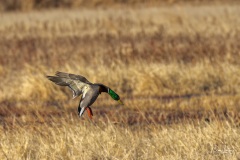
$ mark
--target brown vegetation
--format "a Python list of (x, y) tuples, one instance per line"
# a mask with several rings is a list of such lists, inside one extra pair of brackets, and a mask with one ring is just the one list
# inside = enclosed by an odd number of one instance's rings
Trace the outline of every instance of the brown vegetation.
[(154, 6), (158, 5), (159, 6), (174, 5), (181, 4), (179, 5), (188, 4), (196, 5), (211, 4), (220, 4), (218, 3), (225, 4), (239, 4), (238, 0), (215, 0), (211, 1), (205, 0), (146, 0), (94, 0), (6, 0), (0, 0), (0, 11), (23, 11), (40, 10), (44, 9), (63, 8), (89, 8), (120, 7), (125, 7), (132, 6), (130, 7), (149, 6)]
[[(24, 13), (2, 13), (0, 28), (0, 129), (1, 136), (0, 155), (1, 159), (139, 159), (235, 159), (239, 151), (240, 83), (239, 75), (240, 41), (240, 9), (239, 5), (195, 6), (173, 6), (138, 8), (120, 8), (69, 10), (60, 10)], [(89, 121), (87, 117), (77, 118), (77, 107), (79, 98), (73, 101), (70, 89), (57, 86), (47, 80), (44, 76), (54, 74), (56, 70), (85, 75), (90, 81), (104, 83), (116, 91), (123, 99), (125, 106), (121, 107), (106, 94), (102, 94), (93, 105), (93, 121)]]

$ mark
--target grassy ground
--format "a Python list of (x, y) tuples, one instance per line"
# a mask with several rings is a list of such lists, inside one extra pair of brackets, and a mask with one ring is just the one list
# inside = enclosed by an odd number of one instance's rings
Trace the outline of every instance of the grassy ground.
[(92, 1), (86, 0), (34, 0), (26, 0), (22, 1), (10, 0), (6, 1), (4, 0), (0, 0), (0, 11), (22, 11), (41, 10), (45, 9), (62, 8), (66, 8), (70, 9), (75, 8), (95, 8), (116, 7), (121, 7), (132, 6), (130, 7), (148, 6), (165, 5), (163, 6), (170, 5), (182, 5), (189, 4), (193, 5), (214, 4), (230, 4), (228, 3), (235, 4), (239, 4), (239, 0), (216, 0), (212, 1), (204, 0), (147, 0), (149, 1), (141, 0), (90, 0)]
[(187, 123), (169, 126), (152, 125), (144, 126), (137, 126), (134, 128), (126, 124), (115, 125), (111, 123), (98, 125), (91, 123), (77, 120), (69, 115), (67, 122), (64, 118), (56, 119), (50, 123), (34, 124), (15, 127), (14, 129), (1, 129), (1, 157), (9, 159), (234, 159), (238, 156), (239, 144), (239, 129), (226, 122), (214, 122), (210, 124), (199, 123), (197, 124)]
[[(1, 128), (0, 155), (1, 159), (168, 159), (239, 159), (239, 143), (240, 91), (239, 66), (240, 50), (239, 39), (240, 21), (239, 17), (240, 7), (236, 5), (211, 5), (196, 6), (182, 5), (140, 8), (135, 7), (98, 9), (33, 11), (29, 13), (14, 12), (10, 13), (1, 13), (0, 34), (0, 118)], [(100, 82), (109, 86), (120, 95), (125, 104), (122, 108), (106, 94), (102, 94), (93, 105), (93, 122), (89, 121), (87, 117), (77, 118), (77, 111), (78, 99), (72, 100), (72, 94), (69, 89), (56, 86), (44, 77), (53, 74), (58, 70), (83, 75), (93, 82)]]

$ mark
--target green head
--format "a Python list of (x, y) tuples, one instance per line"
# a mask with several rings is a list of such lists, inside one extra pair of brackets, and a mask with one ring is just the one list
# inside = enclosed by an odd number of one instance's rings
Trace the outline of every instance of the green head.
[(121, 100), (120, 99), (119, 95), (114, 92), (114, 91), (109, 88), (108, 90), (108, 94), (115, 100), (119, 102), (121, 104), (123, 104)]

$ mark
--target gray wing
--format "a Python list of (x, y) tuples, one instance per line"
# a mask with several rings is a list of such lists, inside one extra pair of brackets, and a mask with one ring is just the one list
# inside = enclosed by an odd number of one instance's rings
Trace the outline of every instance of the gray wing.
[(86, 88), (90, 85), (92, 85), (92, 83), (90, 82), (84, 77), (80, 75), (76, 75), (62, 72), (56, 72), (56, 76), (47, 76), (47, 78), (56, 84), (62, 86), (68, 86), (73, 92), (73, 98), (74, 98), (82, 94)]

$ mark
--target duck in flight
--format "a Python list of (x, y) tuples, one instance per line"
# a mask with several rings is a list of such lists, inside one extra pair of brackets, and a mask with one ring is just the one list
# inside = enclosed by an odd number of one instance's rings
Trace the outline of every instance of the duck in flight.
[(57, 71), (55, 75), (56, 76), (47, 76), (48, 79), (58, 85), (63, 86), (68, 86), (73, 92), (73, 98), (75, 98), (81, 95), (82, 95), (78, 108), (78, 115), (81, 117), (86, 109), (90, 119), (92, 119), (93, 113), (91, 108), (90, 107), (95, 101), (97, 99), (98, 95), (104, 92), (108, 93), (113, 99), (117, 101), (121, 104), (123, 104), (118, 94), (108, 87), (102, 84), (98, 83), (93, 83), (89, 82), (86, 78), (80, 75), (78, 75), (67, 73)]

